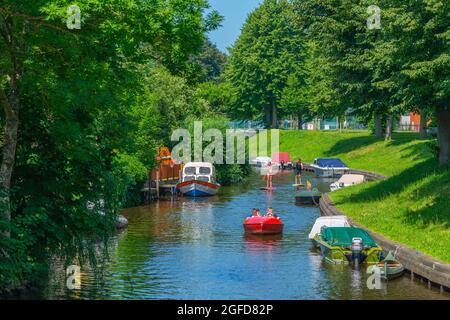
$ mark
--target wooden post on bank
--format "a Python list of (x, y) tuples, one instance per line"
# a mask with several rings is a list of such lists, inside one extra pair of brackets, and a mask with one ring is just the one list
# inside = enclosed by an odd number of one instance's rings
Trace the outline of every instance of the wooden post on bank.
[(160, 174), (159, 167), (156, 171), (156, 189), (157, 199), (159, 199), (160, 195), (160, 190), (159, 186)]

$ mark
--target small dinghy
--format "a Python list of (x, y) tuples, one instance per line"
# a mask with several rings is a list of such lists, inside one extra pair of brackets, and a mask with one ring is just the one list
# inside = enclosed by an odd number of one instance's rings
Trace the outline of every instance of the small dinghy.
[(271, 216), (255, 216), (249, 217), (244, 221), (244, 229), (246, 233), (256, 235), (268, 235), (281, 234), (284, 226), (282, 221), (280, 218)]
[(393, 252), (389, 252), (389, 253), (385, 259), (376, 264), (371, 266), (367, 269), (367, 273), (371, 274), (374, 273), (374, 268), (378, 267), (380, 270), (380, 274), (382, 279), (386, 280), (390, 280), (399, 277), (403, 275), (405, 269), (403, 265), (398, 261), (392, 253)]

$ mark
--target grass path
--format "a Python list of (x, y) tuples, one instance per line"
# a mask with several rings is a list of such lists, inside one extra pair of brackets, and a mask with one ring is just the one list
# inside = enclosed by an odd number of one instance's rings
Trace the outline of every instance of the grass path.
[(289, 152), (294, 159), (301, 157), (304, 162), (311, 162), (318, 157), (338, 157), (345, 161), (350, 167), (379, 173), (389, 176), (389, 180), (373, 182), (348, 188), (329, 194), (337, 207), (351, 218), (374, 231), (446, 262), (450, 262), (450, 170), (438, 168), (437, 162), (427, 145), (430, 142), (417, 140), (417, 135), (412, 133), (395, 133), (392, 142), (387, 143), (376, 139), (367, 132), (353, 132), (281, 131), (280, 150)]

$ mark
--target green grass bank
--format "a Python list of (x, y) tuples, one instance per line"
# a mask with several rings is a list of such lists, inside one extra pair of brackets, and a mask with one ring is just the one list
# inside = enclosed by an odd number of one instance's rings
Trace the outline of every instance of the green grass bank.
[(355, 221), (388, 238), (450, 263), (450, 170), (438, 167), (437, 161), (428, 145), (430, 141), (420, 141), (416, 133), (394, 133), (391, 143), (377, 139), (368, 132), (354, 131), (332, 132), (304, 131), (281, 131), (280, 142), (280, 150), (289, 152), (294, 160), (301, 157), (304, 162), (310, 162), (319, 157), (339, 157), (352, 168), (370, 171), (386, 175), (389, 179), (346, 188), (330, 194), (331, 198), (339, 209)]

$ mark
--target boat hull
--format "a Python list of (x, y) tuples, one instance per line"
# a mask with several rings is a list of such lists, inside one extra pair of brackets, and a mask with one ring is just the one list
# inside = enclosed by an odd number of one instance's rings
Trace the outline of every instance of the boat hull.
[[(326, 262), (333, 264), (348, 264), (353, 263), (352, 249), (338, 246), (331, 246), (318, 235), (313, 239), (313, 243), (320, 248), (320, 250)], [(365, 263), (370, 265), (375, 264), (380, 262), (382, 251), (381, 247), (377, 246), (378, 247), (372, 247), (362, 250), (360, 257), (359, 263)]]
[(372, 274), (374, 272), (373, 268), (378, 267), (380, 271), (380, 275), (382, 279), (387, 280), (391, 280), (400, 277), (404, 274), (405, 269), (403, 265), (399, 263), (389, 264), (385, 264), (385, 262), (380, 262), (380, 263), (373, 265), (368, 268), (368, 273)]
[(177, 184), (177, 188), (184, 196), (191, 197), (204, 197), (216, 195), (219, 189), (220, 185), (203, 181), (194, 180), (188, 181)]
[(246, 219), (243, 225), (246, 233), (256, 235), (267, 235), (282, 234), (284, 226), (281, 220), (273, 217), (269, 218), (263, 217), (254, 217)]
[(321, 198), (321, 196), (313, 195), (315, 196), (299, 196), (295, 197), (296, 201), (296, 205), (318, 205)]
[(348, 172), (349, 168), (335, 168), (321, 167), (313, 165), (311, 166), (314, 170), (315, 175), (321, 178), (329, 178), (338, 177), (343, 175)]

